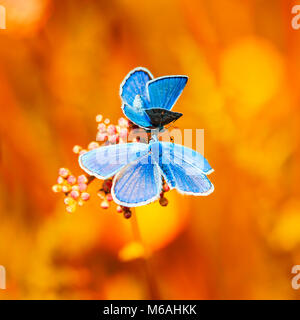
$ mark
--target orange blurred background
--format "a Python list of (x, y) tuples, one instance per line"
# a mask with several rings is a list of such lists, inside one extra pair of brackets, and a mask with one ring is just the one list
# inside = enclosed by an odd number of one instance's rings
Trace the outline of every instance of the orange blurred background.
[[(154, 297), (164, 299), (299, 299), (300, 291), (291, 289), (292, 266), (300, 263), (300, 233), (299, 164), (300, 32), (291, 28), (291, 8), (297, 2), (284, 0), (154, 0), (150, 1), (124, 0), (52, 0), (0, 0), (7, 13), (7, 30), (0, 30), (0, 143), (0, 265), (6, 266), (7, 290), (0, 290), (0, 299), (146, 299)], [(215, 186), (215, 192), (207, 197), (182, 196), (174, 190), (168, 193), (169, 206), (163, 208), (157, 203), (135, 209), (137, 220), (125, 219), (112, 208), (106, 211), (100, 209), (100, 200), (96, 195), (98, 181), (94, 183), (92, 198), (85, 206), (70, 214), (65, 211), (62, 196), (52, 193), (51, 186), (55, 183), (58, 167), (65, 166), (77, 174), (83, 173), (71, 148), (76, 144), (85, 145), (94, 139), (96, 131), (95, 115), (101, 113), (115, 123), (122, 114), (118, 89), (125, 75), (135, 66), (145, 66), (156, 76), (172, 74), (185, 74), (189, 76), (188, 84), (174, 109), (185, 114), (176, 124), (180, 128), (205, 128), (205, 155), (215, 171), (210, 177)], [(144, 247), (135, 242), (136, 222), (139, 226)], [(146, 259), (141, 258), (144, 249), (147, 253)]]

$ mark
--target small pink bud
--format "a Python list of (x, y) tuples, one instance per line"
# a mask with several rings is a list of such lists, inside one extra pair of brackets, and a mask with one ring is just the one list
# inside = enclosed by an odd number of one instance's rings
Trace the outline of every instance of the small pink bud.
[(128, 125), (128, 121), (124, 118), (119, 118), (118, 122), (119, 126), (123, 127), (127, 127)]
[(96, 136), (96, 140), (99, 141), (105, 141), (108, 136), (106, 133), (104, 133), (98, 132)]
[(78, 185), (80, 193), (81, 192), (85, 192), (83, 191), (87, 190), (87, 184), (83, 183), (79, 183)]
[(122, 128), (121, 127), (120, 132), (119, 134), (122, 139), (123, 139), (127, 138), (128, 132), (127, 128)]
[(122, 207), (121, 206), (117, 206), (116, 210), (117, 210), (118, 213), (122, 213), (123, 211)]
[(79, 198), (80, 194), (78, 191), (74, 190), (70, 192), (70, 196), (74, 199), (75, 199), (75, 200)]
[(79, 154), (82, 149), (82, 147), (78, 145), (76, 145), (73, 147), (73, 151), (75, 154)]
[(106, 131), (106, 125), (103, 123), (98, 124), (98, 128), (97, 126), (98, 131), (102, 133)]
[(109, 193), (108, 195), (107, 193), (106, 200), (110, 202), (111, 200), (112, 202), (113, 198), (111, 194)]
[(86, 192), (83, 192), (81, 195), (81, 199), (85, 201), (86, 201), (90, 199), (90, 194)]
[(69, 206), (74, 205), (76, 204), (76, 203), (74, 199), (70, 197), (66, 197), (64, 200), (64, 203), (67, 205), (71, 205)]
[(79, 186), (77, 185), (75, 185), (71, 187), (71, 190), (75, 191), (79, 191)]
[(67, 179), (68, 183), (72, 185), (76, 183), (76, 177), (72, 175), (70, 175)]
[(58, 184), (63, 184), (65, 180), (64, 179), (62, 176), (58, 176), (57, 181)]
[(66, 193), (70, 191), (71, 189), (72, 188), (68, 185), (63, 185), (62, 188), (62, 192)]
[(92, 150), (98, 148), (99, 146), (100, 145), (96, 142), (91, 142), (88, 146), (88, 150)]
[(87, 183), (88, 181), (87, 177), (84, 175), (80, 175), (80, 177), (79, 175), (77, 179), (78, 183)]
[(103, 118), (104, 117), (100, 114), (99, 113), (96, 117), (96, 122), (101, 122)]
[(112, 135), (108, 137), (108, 141), (112, 144), (116, 143), (118, 139), (118, 136), (116, 135)]
[(65, 168), (60, 168), (59, 171), (59, 175), (63, 177), (64, 178), (68, 177), (69, 173), (69, 170)]
[(107, 128), (107, 133), (110, 135), (112, 135), (116, 133), (116, 127), (115, 126), (111, 124), (111, 126), (110, 124)]
[(53, 185), (52, 189), (54, 193), (55, 192), (56, 193), (61, 192), (62, 188), (62, 186), (58, 184), (54, 185)]
[(101, 208), (105, 209), (109, 208), (109, 203), (107, 201), (103, 200), (101, 203)]

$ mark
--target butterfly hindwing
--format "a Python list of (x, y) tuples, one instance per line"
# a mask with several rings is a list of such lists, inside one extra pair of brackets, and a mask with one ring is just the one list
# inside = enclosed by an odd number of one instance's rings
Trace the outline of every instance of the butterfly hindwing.
[(112, 189), (112, 194), (114, 201), (120, 205), (128, 207), (133, 207), (143, 205), (151, 202), (159, 198), (162, 186), (161, 174), (158, 166), (155, 162), (151, 160), (151, 155), (146, 155), (123, 168), (114, 178)]
[(100, 147), (87, 152), (79, 156), (79, 163), (82, 169), (90, 175), (95, 176), (100, 179), (106, 179), (113, 176), (115, 174), (128, 164), (142, 157), (148, 153), (149, 145), (142, 143), (130, 143), (126, 144), (118, 144)]
[(171, 110), (173, 106), (179, 97), (185, 86), (187, 82), (188, 78), (187, 76), (181, 76), (168, 76), (157, 78), (148, 82), (147, 85), (147, 89), (150, 101), (151, 108), (165, 108), (163, 109)]
[(150, 109), (146, 109), (145, 111), (148, 116), (153, 127), (161, 127), (179, 119), (183, 114), (178, 112), (175, 112), (160, 108), (152, 108)]
[[(163, 142), (157, 142), (155, 149), (152, 147), (153, 152), (156, 149), (159, 154), (158, 158), (160, 168), (165, 179), (171, 188), (175, 188), (180, 192), (188, 194), (201, 195), (207, 195), (213, 192), (214, 188), (212, 184), (206, 176), (205, 172), (213, 172), (207, 161), (202, 155), (193, 150), (176, 144)], [(184, 148), (188, 149), (185, 153)], [(192, 153), (188, 150), (194, 151), (194, 153)], [(192, 155), (195, 158), (191, 158)]]
[(204, 156), (198, 152), (190, 148), (178, 144), (167, 142), (163, 142), (162, 150), (163, 150), (164, 155), (168, 155), (169, 154), (171, 155), (175, 162), (179, 163), (184, 162), (188, 163), (192, 165), (201, 171), (203, 174), (208, 175), (214, 171)]
[(148, 116), (144, 110), (138, 110), (128, 105), (124, 104), (122, 108), (123, 111), (126, 117), (132, 121), (134, 123), (139, 126), (143, 128), (148, 128), (152, 127), (152, 125)]

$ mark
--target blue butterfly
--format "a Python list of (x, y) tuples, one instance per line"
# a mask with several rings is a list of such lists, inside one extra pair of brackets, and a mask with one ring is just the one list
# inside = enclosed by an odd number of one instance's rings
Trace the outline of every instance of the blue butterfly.
[(182, 113), (170, 111), (182, 92), (188, 80), (188, 77), (179, 75), (173, 76), (165, 76), (154, 79), (150, 71), (141, 67), (139, 67), (132, 70), (125, 78), (121, 84), (120, 89), (120, 95), (123, 102), (122, 109), (127, 118), (140, 127), (147, 129), (152, 129), (157, 128), (160, 130), (166, 125), (176, 120), (182, 116)]
[(149, 144), (143, 143), (136, 143), (118, 144), (100, 147), (83, 154), (79, 158), (79, 163), (82, 169), (89, 174), (101, 179), (107, 179), (114, 176), (111, 193), (115, 202), (122, 206), (131, 207), (139, 206), (147, 204), (158, 199), (162, 190), (162, 176), (165, 180), (171, 189), (176, 188), (180, 193), (193, 195), (206, 196), (213, 192), (214, 188), (212, 184), (206, 176), (213, 171), (207, 160), (200, 154), (189, 148), (169, 142), (160, 142), (154, 137)]
[[(199, 153), (189, 148), (173, 143), (159, 141), (155, 134), (149, 143), (128, 143), (105, 146), (92, 150), (79, 156), (79, 164), (87, 173), (100, 179), (107, 179), (114, 176), (111, 192), (115, 202), (126, 207), (134, 207), (147, 204), (158, 199), (162, 190), (162, 183), (163, 177), (171, 189), (176, 188), (180, 193), (205, 196), (213, 192), (214, 186), (207, 177), (213, 170), (206, 159)], [(175, 103), (187, 82), (187, 76), (177, 76), (163, 77), (152, 80), (150, 72), (143, 68), (136, 68), (123, 81), (120, 94), (124, 103), (122, 108), (125, 114), (131, 121), (144, 128), (162, 128), (173, 116), (165, 116), (164, 110), (169, 111)], [(156, 123), (151, 112), (158, 114)], [(146, 111), (160, 109), (149, 112)]]

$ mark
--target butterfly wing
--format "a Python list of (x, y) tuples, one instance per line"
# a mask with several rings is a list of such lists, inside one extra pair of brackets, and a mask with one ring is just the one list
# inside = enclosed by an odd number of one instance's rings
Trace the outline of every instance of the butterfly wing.
[(197, 195), (207, 195), (213, 192), (214, 188), (213, 185), (206, 176), (206, 174), (212, 172), (212, 169), (205, 158), (194, 150), (178, 145), (170, 143), (160, 142), (155, 146), (156, 151), (150, 150), (158, 155), (158, 160), (160, 168), (165, 179), (171, 188), (175, 188), (181, 193)]
[(187, 76), (183, 76), (177, 75), (179, 76), (168, 76), (157, 78), (148, 82), (146, 88), (149, 96), (151, 108), (163, 108), (169, 110), (171, 110), (173, 106), (176, 102), (184, 88), (187, 82), (188, 78)]
[(145, 112), (148, 116), (153, 127), (159, 127), (159, 128), (179, 119), (183, 114), (181, 113), (175, 112), (160, 108), (153, 108), (149, 109), (146, 109)]
[(142, 157), (148, 153), (149, 145), (142, 143), (130, 143), (126, 144), (118, 144), (100, 147), (87, 152), (79, 156), (79, 163), (82, 169), (90, 175), (92, 175), (100, 179), (106, 179), (114, 175), (129, 163), (138, 159)]
[(125, 103), (122, 107), (123, 112), (127, 118), (137, 125), (143, 128), (151, 128), (152, 126), (149, 117), (145, 112), (144, 110), (138, 110), (126, 104)]
[(151, 155), (145, 155), (145, 156), (126, 166), (118, 173), (116, 175), (113, 181), (112, 194), (114, 201), (120, 205), (128, 207), (134, 207), (147, 204), (159, 198), (162, 186), (162, 182), (160, 170), (157, 164), (151, 160)]
[(180, 145), (173, 143), (168, 142), (164, 142), (162, 147), (165, 155), (171, 155), (176, 162), (180, 164), (182, 162), (186, 162), (194, 166), (200, 170), (203, 174), (208, 175), (214, 171), (210, 165), (205, 157), (198, 152), (190, 148)]
[(128, 105), (134, 108), (134, 102), (137, 96), (141, 97), (142, 101), (146, 102), (148, 99), (148, 97), (146, 89), (146, 85), (153, 77), (149, 70), (145, 68), (139, 67), (132, 70), (125, 78), (121, 84), (120, 89), (120, 95), (123, 103)]

